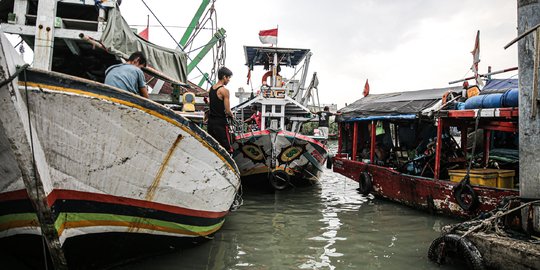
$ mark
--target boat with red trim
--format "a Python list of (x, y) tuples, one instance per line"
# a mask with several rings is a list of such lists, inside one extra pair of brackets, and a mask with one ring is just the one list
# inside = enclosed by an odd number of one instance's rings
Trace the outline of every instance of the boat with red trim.
[[(359, 182), (359, 191), (366, 195), (370, 193), (383, 198), (426, 211), (461, 218), (469, 218), (494, 209), (508, 196), (515, 196), (519, 195), (514, 178), (518, 174), (517, 165), (517, 147), (518, 115), (517, 100), (507, 107), (497, 106), (474, 107), (458, 110), (455, 101), (460, 100), (463, 93), (479, 93), (473, 89), (463, 92), (461, 87), (444, 88), (383, 94), (371, 94), (342, 109), (342, 114), (339, 118), (339, 132), (338, 151), (333, 163), (334, 171)], [(495, 81), (485, 87), (478, 99), (494, 98), (488, 95), (489, 85), (499, 89), (502, 83)], [(517, 87), (517, 80), (512, 80), (513, 85)], [(471, 162), (467, 157), (473, 157)], [(467, 100), (475, 100), (471, 97)]]
[[(156, 240), (156, 245), (168, 250), (173, 242), (199, 242), (209, 238), (221, 228), (233, 204), (240, 186), (239, 170), (228, 152), (196, 124), (168, 108), (151, 100), (102, 83), (105, 68), (136, 50), (146, 51), (150, 67), (144, 71), (177, 87), (186, 86), (186, 56), (178, 51), (160, 47), (143, 40), (134, 34), (121, 16), (115, 1), (107, 1), (96, 7), (85, 2), (75, 3), (79, 8), (95, 15), (96, 23), (105, 23), (102, 28), (93, 31), (81, 29), (56, 29), (56, 36), (52, 32), (45, 38), (35, 35), (35, 28), (50, 32), (58, 18), (49, 7), (58, 5), (58, 14), (68, 14), (74, 3), (64, 4), (49, 0), (40, 0), (37, 7), (28, 8), (29, 12), (37, 8), (37, 22), (33, 25), (16, 25), (23, 40), (35, 48), (34, 68), (25, 64), (4, 34), (0, 31), (0, 109), (0, 180), (0, 240), (8, 251), (21, 250), (25, 260), (30, 260), (29, 250), (41, 250), (43, 240), (55, 270), (77, 267), (81, 263), (89, 268), (104, 255), (118, 253), (129, 246), (142, 251)], [(90, 41), (89, 37), (98, 40), (104, 50)], [(30, 1), (17, 1), (17, 4), (35, 5)], [(2, 29), (13, 30), (12, 25), (2, 24)], [(76, 61), (82, 66), (71, 68)], [(144, 241), (127, 242), (130, 238)], [(99, 245), (92, 248), (90, 242)], [(76, 46), (78, 53), (72, 53)]]
[[(304, 83), (311, 53), (309, 49), (300, 49), (273, 47), (263, 47), (245, 46), (246, 64), (251, 71), (256, 66), (261, 66), (269, 69), (263, 77), (261, 89), (253, 97), (233, 108), (238, 124), (234, 126), (236, 135), (233, 146), (234, 150), (233, 156), (240, 170), (240, 174), (247, 184), (254, 182), (258, 185), (269, 186), (277, 190), (282, 190), (288, 187), (318, 181), (328, 154), (328, 150), (324, 142), (315, 139), (302, 134), (301, 130), (304, 123), (314, 120), (314, 116), (308, 108), (307, 103), (313, 95), (313, 90), (318, 82), (315, 72), (309, 88), (304, 90)], [(304, 61), (304, 67), (301, 81), (295, 80), (285, 80), (279, 73), (282, 67), (295, 67)], [(255, 125), (248, 126), (243, 123), (256, 113), (260, 118)]]

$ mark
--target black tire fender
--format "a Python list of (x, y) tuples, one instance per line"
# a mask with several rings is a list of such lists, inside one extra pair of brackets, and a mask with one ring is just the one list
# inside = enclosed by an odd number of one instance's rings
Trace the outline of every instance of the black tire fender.
[(360, 175), (359, 180), (359, 186), (358, 191), (363, 195), (368, 195), (372, 190), (372, 177), (370, 173), (366, 172), (362, 172)]
[(479, 270), (485, 270), (486, 268), (484, 264), (483, 258), (480, 252), (474, 244), (468, 239), (455, 234), (447, 234), (434, 240), (430, 246), (428, 252), (428, 258), (439, 265), (448, 263), (450, 258), (454, 255), (453, 259), (462, 259), (468, 267), (468, 269)]
[[(453, 191), (453, 194), (456, 201), (459, 206), (465, 211), (471, 211), (475, 210), (479, 203), (478, 195), (476, 193), (471, 185), (467, 183), (463, 184), (461, 184), (455, 187)], [(466, 196), (468, 196), (469, 200), (465, 200)]]
[(290, 186), (290, 175), (286, 172), (283, 170), (276, 170), (272, 172), (271, 173), (269, 179), (269, 184), (276, 190), (280, 190), (278, 191), (284, 190)]

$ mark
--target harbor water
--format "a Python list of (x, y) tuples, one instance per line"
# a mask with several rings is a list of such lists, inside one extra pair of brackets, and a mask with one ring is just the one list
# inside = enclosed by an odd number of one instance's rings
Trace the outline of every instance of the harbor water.
[(427, 251), (431, 242), (439, 236), (441, 227), (457, 220), (435, 216), (387, 201), (360, 195), (356, 190), (358, 183), (325, 169), (319, 184), (311, 187), (293, 188), (282, 192), (264, 193), (246, 190), (243, 195), (244, 204), (239, 210), (230, 214), (221, 230), (215, 235), (213, 239), (195, 247), (131, 263), (114, 269), (118, 270), (139, 269), (454, 269), (449, 267), (440, 267), (428, 260)]

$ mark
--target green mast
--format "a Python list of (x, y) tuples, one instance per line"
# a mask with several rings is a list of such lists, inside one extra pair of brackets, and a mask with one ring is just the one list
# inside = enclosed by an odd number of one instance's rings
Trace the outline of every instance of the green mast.
[(199, 22), (199, 20), (206, 8), (209, 4), (210, 0), (203, 0), (200, 6), (189, 25), (179, 43), (180, 44), (182, 48), (184, 48), (195, 28)]
[(226, 31), (222, 28), (220, 28), (213, 36), (212, 38), (197, 55), (188, 65), (187, 71), (188, 75), (200, 62), (204, 57), (212, 48), (218, 41), (226, 37), (225, 36)]

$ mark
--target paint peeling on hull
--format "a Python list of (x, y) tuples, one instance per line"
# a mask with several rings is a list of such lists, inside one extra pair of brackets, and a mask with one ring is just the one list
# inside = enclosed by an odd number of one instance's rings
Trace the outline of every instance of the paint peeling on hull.
[(518, 190), (494, 188), (495, 187), (474, 186), (474, 190), (478, 194), (479, 200), (479, 205), (475, 210), (468, 212), (464, 211), (457, 203), (453, 195), (453, 187), (457, 184), (449, 181), (437, 180), (426, 178), (403, 174), (390, 168), (382, 167), (341, 158), (334, 158), (334, 171), (354, 180), (359, 181), (361, 172), (369, 172), (372, 176), (373, 189), (372, 193), (377, 196), (383, 198), (422, 210), (458, 218), (468, 218), (476, 216), (481, 213), (489, 211), (497, 207), (504, 197), (509, 196), (518, 196)]

